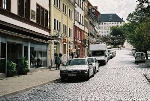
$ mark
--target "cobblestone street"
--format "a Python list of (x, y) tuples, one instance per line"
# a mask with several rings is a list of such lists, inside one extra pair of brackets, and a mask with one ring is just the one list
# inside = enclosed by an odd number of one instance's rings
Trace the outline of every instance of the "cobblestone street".
[(99, 71), (94, 77), (92, 77), (87, 81), (82, 80), (61, 82), (60, 80), (55, 81), (54, 83), (50, 83), (44, 86), (40, 87), (34, 88), (26, 92), (0, 99), (0, 101), (150, 101), (150, 84), (146, 79), (143, 74), (146, 73), (150, 72), (150, 69), (146, 68), (140, 68), (140, 65), (135, 64), (134, 62), (134, 58), (131, 54), (131, 52), (132, 51), (123, 49), (124, 50), (116, 50), (116, 55), (113, 59), (109, 60), (107, 64), (103, 66), (100, 66)]

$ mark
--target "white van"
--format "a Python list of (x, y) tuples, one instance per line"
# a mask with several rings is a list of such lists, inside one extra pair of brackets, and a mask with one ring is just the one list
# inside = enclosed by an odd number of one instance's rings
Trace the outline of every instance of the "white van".
[(90, 54), (89, 52), (90, 56), (91, 57), (95, 57), (99, 63), (100, 64), (104, 64), (105, 65), (108, 61), (108, 52), (107, 45), (105, 44), (90, 44), (89, 49)]
[(135, 63), (141, 62), (145, 62), (146, 60), (145, 53), (143, 52), (136, 52), (135, 55)]

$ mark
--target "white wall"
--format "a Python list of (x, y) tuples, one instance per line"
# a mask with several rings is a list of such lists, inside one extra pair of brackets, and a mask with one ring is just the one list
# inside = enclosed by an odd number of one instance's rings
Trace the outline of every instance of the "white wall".
[[(76, 9), (75, 7), (76, 11), (80, 12), (79, 13), (79, 20), (80, 18), (80, 13), (82, 18), (83, 15), (83, 22), (84, 22), (84, 12), (76, 3)], [(75, 20), (75, 25), (79, 27), (80, 29), (84, 30), (84, 25), (80, 24), (76, 21)], [(83, 24), (84, 24), (84, 23), (83, 23)]]
[[(24, 28), (29, 29), (33, 31), (41, 33), (45, 35), (49, 35), (49, 33), (36, 27), (29, 25), (19, 21), (13, 19), (6, 16), (0, 14), (0, 18), (2, 21), (7, 22), (14, 25), (19, 26)], [(48, 10), (49, 12), (49, 0), (44, 0), (44, 3), (43, 0), (31, 0), (30, 3), (31, 1), (30, 5), (31, 4), (30, 8), (31, 6), (31, 10), (32, 10), (36, 11), (36, 3), (37, 3), (41, 6)], [(17, 15), (18, 14), (17, 10), (18, 8), (17, 4), (17, 0), (13, 0), (13, 2), (11, 4), (11, 12)], [(35, 15), (36, 17), (36, 12)], [(35, 20), (34, 22), (36, 22)]]
[[(124, 22), (119, 23), (121, 22), (101, 22), (99, 25), (99, 29), (100, 35), (106, 36), (110, 34), (110, 28), (113, 26), (118, 26), (116, 25), (120, 26), (124, 24)], [(103, 24), (102, 25), (102, 23), (103, 23)], [(105, 24), (104, 25), (104, 23), (105, 23)], [(103, 32), (103, 33), (102, 34), (102, 32)]]

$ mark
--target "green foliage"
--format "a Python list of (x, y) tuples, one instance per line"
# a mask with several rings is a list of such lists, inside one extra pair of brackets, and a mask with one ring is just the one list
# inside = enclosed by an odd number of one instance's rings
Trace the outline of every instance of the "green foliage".
[(23, 74), (29, 71), (29, 67), (28, 69), (29, 66), (29, 64), (28, 60), (24, 59), (26, 58), (24, 56), (20, 61), (18, 65), (18, 72), (21, 74)]
[(150, 6), (148, 0), (137, 0), (138, 2), (137, 7), (136, 7), (134, 12), (130, 13), (127, 18), (127, 21), (132, 22), (142, 22), (146, 19), (145, 18), (150, 16)]
[(124, 37), (123, 32), (121, 28), (122, 27), (117, 26), (113, 26), (112, 28), (111, 26), (111, 33), (109, 33), (113, 36), (118, 37)]
[(128, 21), (130, 22), (128, 23), (123, 26), (124, 32), (125, 35), (128, 42), (135, 48), (140, 51), (142, 51), (146, 53), (146, 58), (148, 59), (147, 51), (150, 50), (150, 4), (149, 0), (137, 0), (138, 3), (136, 9), (135, 7), (135, 11), (129, 14), (127, 18), (127, 22)]
[(144, 21), (138, 24), (139, 23), (129, 23), (125, 25), (124, 26), (125, 31), (124, 31), (126, 35), (128, 42), (130, 42), (133, 46), (135, 48), (139, 50), (148, 50), (150, 49), (149, 45), (150, 47), (150, 26), (149, 21), (150, 23), (150, 17), (147, 17)]
[(115, 48), (117, 45), (123, 45), (123, 44), (125, 41), (125, 37), (124, 32), (122, 26), (114, 26), (112, 27), (111, 28), (111, 34), (110, 32), (111, 38), (110, 36), (111, 40), (111, 44), (114, 45)]
[(7, 60), (7, 72), (10, 72), (15, 73), (16, 71), (16, 63), (13, 62), (9, 60)]

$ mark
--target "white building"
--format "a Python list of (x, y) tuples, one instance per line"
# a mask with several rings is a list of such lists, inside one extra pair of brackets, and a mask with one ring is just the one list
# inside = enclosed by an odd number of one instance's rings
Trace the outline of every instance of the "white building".
[[(49, 40), (52, 40), (52, 38), (49, 34), (49, 0), (38, 0), (0, 0), (0, 63), (4, 63), (4, 65), (0, 65), (0, 73), (7, 73), (7, 69), (6, 62), (8, 60), (12, 61), (17, 64), (18, 64), (20, 59), (24, 56), (29, 62), (29, 68), (42, 67), (48, 67), (49, 65), (49, 61), (50, 61), (48, 56), (49, 52)], [(34, 57), (34, 60), (30, 57)]]
[(99, 32), (100, 35), (103, 36), (108, 36), (110, 33), (110, 28), (113, 26), (120, 26), (124, 24), (124, 22), (122, 18), (121, 18), (116, 14), (101, 14), (100, 17)]

